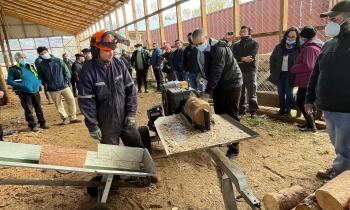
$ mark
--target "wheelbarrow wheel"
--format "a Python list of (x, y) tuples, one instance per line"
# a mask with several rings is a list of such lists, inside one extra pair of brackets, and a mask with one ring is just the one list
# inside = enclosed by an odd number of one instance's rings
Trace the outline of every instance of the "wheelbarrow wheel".
[(98, 204), (98, 203), (93, 205), (89, 208), (87, 209), (89, 210), (113, 210), (105, 204)]
[(151, 154), (152, 152), (151, 140), (149, 130), (147, 126), (140, 126), (138, 129), (139, 132), (143, 143), (146, 149), (148, 149), (148, 150)]

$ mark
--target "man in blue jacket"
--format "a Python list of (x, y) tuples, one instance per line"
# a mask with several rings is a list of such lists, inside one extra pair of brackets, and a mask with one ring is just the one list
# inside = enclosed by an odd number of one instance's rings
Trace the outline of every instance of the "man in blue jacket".
[(125, 65), (120, 59), (113, 56), (113, 52), (116, 48), (117, 38), (113, 32), (103, 30), (94, 34), (90, 44), (93, 57), (92, 60), (85, 61), (82, 71), (79, 72), (78, 98), (79, 106), (81, 111), (85, 117), (85, 123), (90, 133), (90, 136), (100, 141), (104, 144), (119, 144), (119, 136), (125, 146), (138, 147), (144, 147), (136, 126), (136, 122), (135, 118), (137, 106), (137, 98), (136, 89), (133, 81)]
[(162, 52), (157, 43), (153, 43), (153, 52), (151, 58), (150, 64), (152, 65), (153, 71), (157, 84), (157, 90), (160, 90), (161, 85), (164, 83), (164, 78), (161, 69), (161, 58)]
[(17, 64), (13, 66), (9, 69), (8, 77), (7, 81), (8, 85), (12, 86), (16, 94), (20, 96), (21, 104), (25, 112), (25, 117), (27, 122), (30, 129), (35, 132), (39, 131), (33, 115), (33, 108), (35, 109), (36, 115), (38, 119), (38, 123), (40, 124), (40, 128), (46, 129), (50, 128), (46, 123), (41, 105), (41, 101), (39, 92), (41, 87), (41, 82), (38, 78), (37, 72), (33, 65), (28, 64), (26, 60), (26, 55), (20, 51), (15, 54), (15, 59)]
[[(62, 59), (57, 58), (49, 54), (47, 47), (38, 47), (37, 50), (38, 53), (42, 59), (42, 61), (39, 65), (38, 72), (39, 77), (44, 85), (47, 87), (47, 90), (50, 94), (59, 113), (62, 120), (62, 124), (65, 125), (71, 123), (78, 123), (82, 120), (78, 120), (76, 114), (76, 106), (74, 97), (71, 89), (68, 84), (71, 78), (70, 72), (68, 68)], [(68, 116), (63, 105), (62, 96), (65, 100), (67, 104), (68, 108)]]

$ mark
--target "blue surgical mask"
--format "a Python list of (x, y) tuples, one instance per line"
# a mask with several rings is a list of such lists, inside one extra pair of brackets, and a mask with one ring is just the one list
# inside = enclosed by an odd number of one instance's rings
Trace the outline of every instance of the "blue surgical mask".
[(19, 58), (18, 62), (21, 66), (25, 66), (26, 62), (26, 58)]
[(204, 43), (198, 46), (197, 47), (198, 50), (202, 52), (203, 52), (207, 49), (207, 45), (208, 44)]
[(44, 59), (50, 59), (51, 57), (49, 53), (46, 53), (40, 56)]
[(288, 40), (287, 38), (286, 43), (286, 44), (291, 45), (292, 45), (296, 43), (296, 40)]

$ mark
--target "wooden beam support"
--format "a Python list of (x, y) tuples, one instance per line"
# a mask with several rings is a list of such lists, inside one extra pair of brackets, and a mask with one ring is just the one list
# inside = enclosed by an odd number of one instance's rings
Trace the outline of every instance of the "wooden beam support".
[(204, 31), (208, 32), (208, 24), (206, 10), (206, 0), (201, 0), (200, 4), (201, 12), (201, 27), (202, 27)]
[(135, 22), (134, 25), (135, 40), (138, 42), (140, 41), (140, 39), (138, 27), (137, 23), (135, 21), (137, 19), (136, 13), (136, 9), (135, 0), (131, 0), (132, 8), (133, 17), (133, 21)]
[[(160, 45), (158, 46), (163, 46), (163, 44), (166, 40), (165, 39), (164, 22), (163, 17), (163, 12), (161, 12), (163, 11), (159, 12), (158, 17), (159, 15), (159, 24), (161, 43), (157, 43)], [(158, 11), (161, 7), (162, 9), (162, 0), (157, 0)]]
[(280, 0), (280, 25), (279, 29), (280, 33), (280, 38), (282, 38), (284, 31), (286, 31), (288, 28), (288, 0)]
[(112, 18), (116, 18), (114, 17), (116, 16), (113, 17), (113, 13), (110, 13), (109, 17), (110, 23), (109, 21), (110, 25), (110, 29), (113, 30), (113, 23)]
[(12, 67), (14, 64), (13, 57), (12, 57), (10, 45), (8, 40), (9, 36), (8, 37), (8, 32), (5, 25), (5, 16), (4, 11), (5, 10), (1, 9), (1, 22), (2, 30), (4, 35), (5, 41), (7, 48), (11, 63)]
[(149, 49), (151, 48), (152, 44), (152, 35), (150, 31), (150, 28), (148, 14), (148, 7), (147, 0), (143, 0), (144, 8), (144, 14), (146, 18), (145, 19), (146, 31), (147, 47)]
[(240, 0), (234, 0), (233, 11), (233, 18), (234, 16), (233, 24), (233, 28), (235, 37), (239, 37), (240, 35), (240, 26), (241, 28), (240, 23)]
[[(127, 22), (126, 15), (125, 3), (122, 7), (122, 11), (123, 15), (124, 23)], [(127, 26), (125, 29), (125, 38), (128, 40), (130, 40), (129, 31)], [(130, 46), (127, 47), (128, 51), (130, 51)]]
[[(179, 3), (177, 6), (176, 4), (176, 9), (177, 23), (178, 39), (183, 41), (183, 30), (182, 17), (181, 6)], [(180, 0), (176, 0), (178, 1)]]
[(105, 31), (107, 31), (106, 17), (105, 16), (102, 18)]
[(116, 9), (115, 12), (116, 26), (117, 30), (116, 28), (117, 32), (120, 33), (120, 29), (119, 31), (118, 29), (120, 26), (120, 21), (118, 11), (118, 9)]

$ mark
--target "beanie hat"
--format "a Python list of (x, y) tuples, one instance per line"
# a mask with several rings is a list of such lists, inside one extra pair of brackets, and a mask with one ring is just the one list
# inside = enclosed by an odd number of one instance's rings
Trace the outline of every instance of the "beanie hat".
[(300, 36), (304, 38), (311, 39), (315, 37), (316, 35), (316, 29), (312, 26), (305, 26), (300, 33)]

